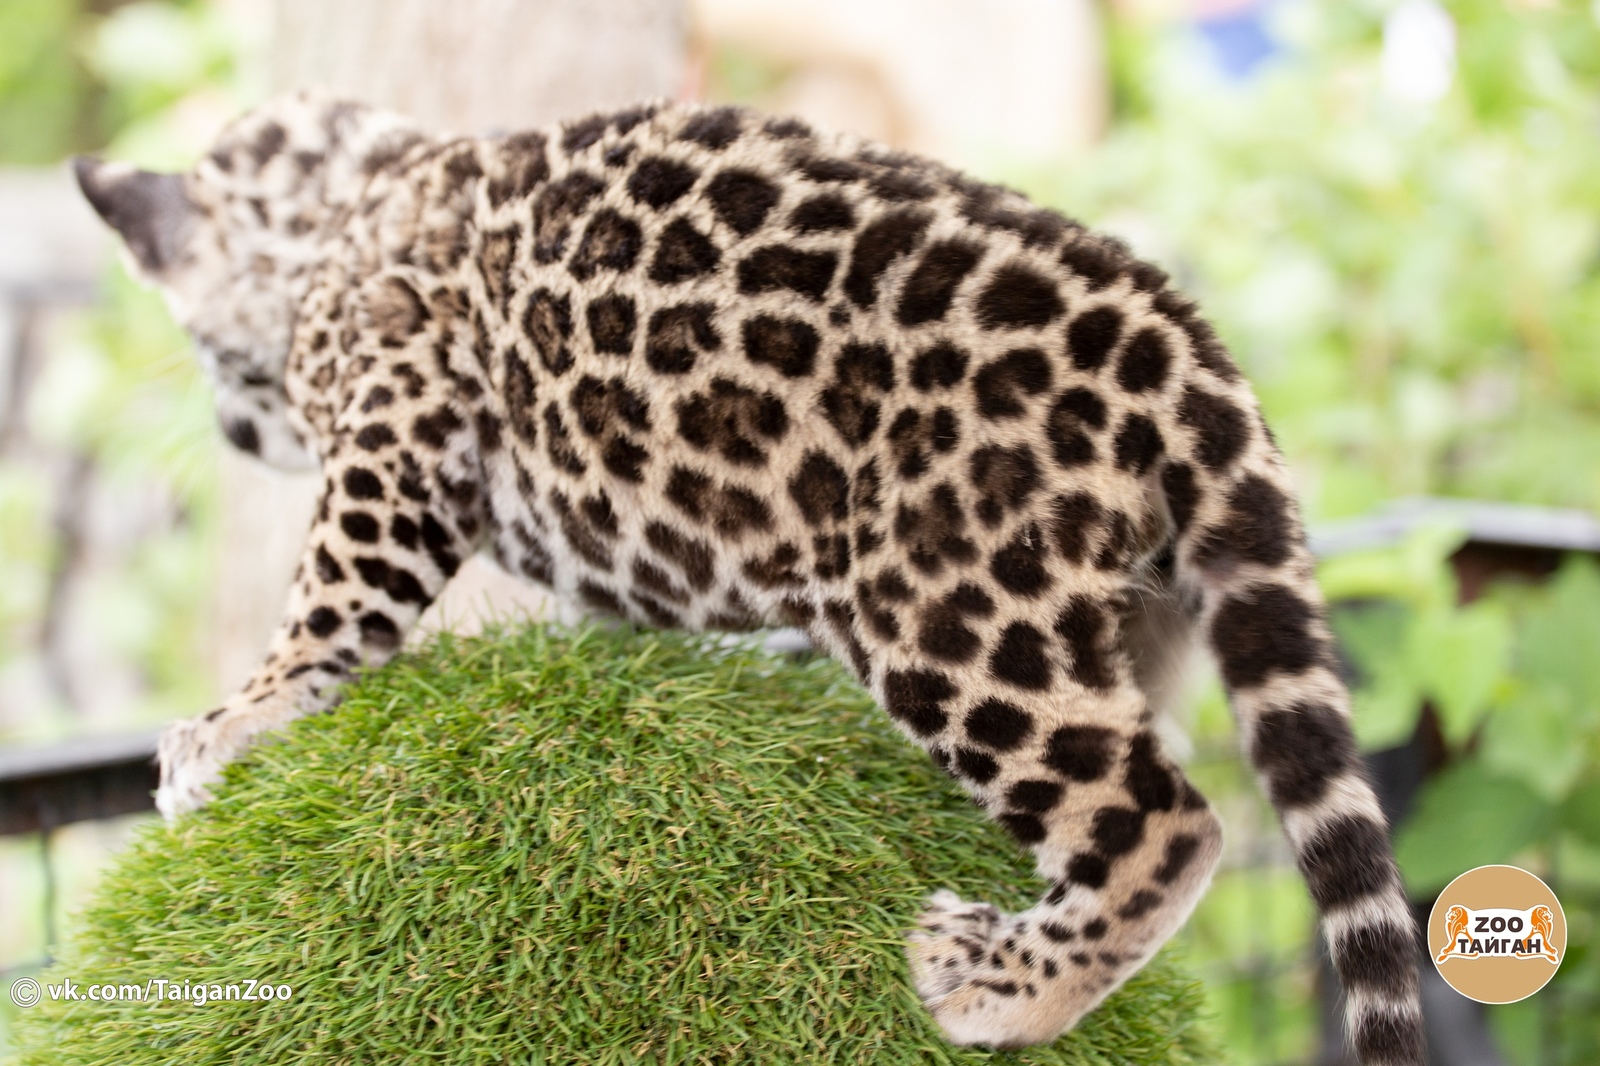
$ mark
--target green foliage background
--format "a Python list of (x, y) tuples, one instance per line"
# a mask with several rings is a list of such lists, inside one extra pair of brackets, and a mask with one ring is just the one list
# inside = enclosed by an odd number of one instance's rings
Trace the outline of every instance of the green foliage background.
[[(1256, 387), (1268, 421), (1296, 472), (1311, 520), (1351, 517), (1405, 495), (1434, 494), (1600, 510), (1600, 7), (1586, 3), (1446, 2), (1457, 28), (1457, 62), (1452, 90), (1433, 106), (1402, 103), (1384, 91), (1381, 62), (1387, 1), (1287, 2), (1266, 7), (1266, 24), (1281, 51), (1244, 84), (1218, 77), (1191, 32), (1112, 19), (1116, 115), (1105, 142), (1088, 158), (1050, 173), (1014, 176), (1043, 200), (1119, 231), (1199, 297)], [(1357, 694), (1357, 730), (1370, 751), (1410, 738), (1425, 700), (1436, 710), (1452, 758), (1398, 830), (1397, 851), (1409, 884), (1420, 899), (1477, 864), (1514, 861), (1551, 879), (1566, 905), (1573, 940), (1559, 976), (1544, 997), (1493, 1012), (1513, 1061), (1586, 1063), (1600, 1059), (1600, 569), (1574, 558), (1544, 587), (1503, 586), (1464, 608), (1447, 562), (1461, 531), (1430, 528), (1397, 548), (1327, 561), (1321, 575), (1330, 599), (1357, 602), (1335, 622), (1364, 682)], [(1289, 942), (1235, 920), (1247, 899), (1277, 914), (1307, 912), (1298, 884), (1230, 886), (1225, 878), (1190, 927), (1202, 944), (1240, 964), (1281, 957)], [(1201, 697), (1197, 728), (1202, 746), (1230, 730), (1215, 689)], [(1224, 982), (1217, 1001), (1240, 1042), (1257, 1029), (1241, 991), (1230, 998)], [(1291, 1030), (1255, 1052), (1264, 1061), (1308, 1050), (1310, 1032), (1296, 1034)], [(1305, 924), (1292, 921), (1282, 928), (1298, 950)]]
[(1119, 109), (1106, 142), (1083, 162), (1025, 182), (1071, 212), (1121, 229), (1170, 268), (1216, 320), (1254, 383), (1282, 447), (1296, 465), (1313, 519), (1352, 515), (1404, 494), (1434, 493), (1600, 509), (1600, 269), (1600, 142), (1593, 133), (1600, 92), (1600, 34), (1591, 5), (1470, 0), (1445, 4), (1458, 23), (1459, 61), (1453, 90), (1434, 106), (1406, 105), (1385, 93), (1380, 68), (1383, 17), (1392, 3), (1358, 0), (1345, 3), (1282, 3), (1267, 9), (1284, 51), (1245, 84), (1224, 82), (1198, 66), (1182, 36), (1115, 21)]
[[(1380, 60), (1390, 0), (1283, 0), (1265, 8), (1278, 53), (1246, 81), (1222, 78), (1193, 28), (1105, 8), (1116, 110), (1104, 141), (1086, 156), (1022, 172), (997, 159), (990, 172), (1081, 218), (1123, 234), (1200, 299), (1255, 384), (1315, 520), (1353, 516), (1400, 496), (1430, 493), (1600, 510), (1600, 7), (1583, 0), (1446, 0), (1459, 42), (1452, 89), (1432, 106), (1405, 105), (1384, 92)], [(1535, 1062), (1550, 1031), (1559, 1031), (1565, 1063), (1600, 1062), (1600, 573), (1577, 559), (1544, 587), (1504, 587), (1463, 608), (1446, 564), (1460, 532), (1439, 528), (1394, 549), (1327, 563), (1323, 574), (1330, 596), (1360, 601), (1336, 621), (1363, 678), (1356, 723), (1369, 749), (1407, 738), (1424, 698), (1436, 710), (1453, 759), (1399, 831), (1399, 857), (1419, 894), (1478, 862), (1515, 861), (1551, 879), (1567, 906), (1573, 945), (1551, 990), (1493, 1015), (1514, 1062)], [(132, 477), (165, 479), (189, 516), (130, 563), (120, 603), (142, 605), (131, 652), (150, 665), (149, 715), (190, 710), (208, 577), (209, 453), (216, 439), (191, 370), (153, 302), (119, 283), (106, 307), (85, 323), (73, 357), (90, 370), (50, 381), (35, 421)], [(219, 13), (204, 2), (20, 0), (0, 7), (0, 162), (42, 163), (111, 141), (121, 154), (160, 163), (196, 150), (178, 132), (185, 100), (237, 86), (240, 45)], [(1306, 1055), (1312, 1043), (1309, 976), (1303, 967), (1310, 908), (1294, 874), (1270, 870), (1224, 874), (1189, 928), (1196, 954), (1212, 975), (1211, 999), (1242, 1061), (1280, 1061)], [(12, 623), (38, 608), (38, 571), (55, 549), (36, 471), (0, 467), (0, 621)], [(1271, 818), (1236, 761), (1208, 758), (1230, 743), (1227, 712), (1213, 685), (1196, 694), (1194, 729), (1201, 758), (1195, 772), (1237, 829), (1270, 834)], [(757, 98), (785, 73), (754, 57), (728, 52), (713, 67), (713, 84), (724, 96)]]
[[(53, 318), (47, 349), (23, 413), (25, 445), (0, 456), (0, 671), (16, 670), (38, 653), (39, 625), (65, 552), (53, 499), (61, 461), (88, 470), (102, 499), (161, 499), (168, 520), (134, 536), (112, 563), (89, 572), (77, 603), (105, 655), (129, 666), (141, 686), (129, 717), (154, 723), (187, 713), (214, 696), (209, 653), (217, 437), (208, 395), (182, 333), (171, 323), (159, 298), (130, 281), (116, 262), (106, 262), (106, 291), (98, 307)], [(239, 27), (202, 0), (93, 3), (86, 0), (15, 0), (0, 6), (0, 166), (59, 166), (69, 153), (94, 151), (156, 167), (185, 165), (203, 145), (194, 142), (194, 108), (231, 109), (239, 93)], [(49, 701), (0, 722), (0, 739), (47, 739), (81, 729), (65, 704)]]

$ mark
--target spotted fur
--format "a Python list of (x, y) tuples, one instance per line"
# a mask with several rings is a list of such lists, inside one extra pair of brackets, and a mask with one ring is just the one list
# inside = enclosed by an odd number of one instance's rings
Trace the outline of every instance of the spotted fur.
[(1185, 633), (1206, 634), (1249, 748), (1319, 905), (1349, 994), (1351, 1034), (1365, 1064), (1422, 1062), (1410, 919), (1377, 803), (1363, 778), (1289, 479), (1247, 386), (1209, 327), (1159, 271), (1067, 218), (923, 160), (737, 109), (651, 105), (489, 140), (429, 138), (397, 116), (300, 95), (243, 118), (189, 174), (153, 175), (82, 161), (81, 184), (192, 333), (216, 386), (222, 427), (232, 443), (279, 465), (319, 464), (324, 490), (281, 627), (262, 666), (236, 697), (165, 735), (159, 805), (169, 816), (202, 803), (219, 769), (256, 735), (331, 704), (355, 669), (384, 662), (469, 553), (487, 549), (507, 568), (592, 608), (648, 625), (733, 629), (798, 624), (852, 669), (890, 716), (1032, 854), (1049, 892), (1018, 915), (936, 893), (909, 940), (912, 977), (942, 1029), (957, 1043), (1022, 1046), (1061, 1034), (1144, 963), (1190, 913), (1220, 855), (1219, 820), (1158, 743), (1152, 724)]

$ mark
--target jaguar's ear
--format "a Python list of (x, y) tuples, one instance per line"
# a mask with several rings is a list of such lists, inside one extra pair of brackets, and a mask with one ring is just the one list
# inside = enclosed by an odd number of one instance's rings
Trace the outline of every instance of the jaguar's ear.
[(175, 260), (190, 232), (197, 211), (185, 192), (184, 175), (142, 171), (127, 164), (104, 162), (80, 155), (72, 160), (74, 172), (84, 195), (104, 221), (117, 231), (142, 269), (150, 275), (158, 275)]

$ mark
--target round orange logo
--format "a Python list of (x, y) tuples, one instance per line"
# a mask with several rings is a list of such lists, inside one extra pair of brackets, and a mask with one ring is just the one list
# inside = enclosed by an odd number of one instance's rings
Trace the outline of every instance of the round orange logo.
[(1567, 943), (1566, 919), (1555, 894), (1537, 877), (1515, 866), (1482, 866), (1459, 876), (1442, 891), (1433, 908), (1428, 925), (1428, 943), (1437, 968), (1447, 983), (1461, 994), (1482, 1003), (1501, 1004), (1519, 1001), (1539, 991), (1556, 973)]

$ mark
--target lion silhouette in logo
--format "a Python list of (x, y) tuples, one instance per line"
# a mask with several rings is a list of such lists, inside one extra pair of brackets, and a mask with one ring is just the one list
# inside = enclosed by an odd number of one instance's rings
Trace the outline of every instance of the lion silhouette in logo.
[(1547, 906), (1540, 905), (1532, 909), (1529, 916), (1529, 922), (1540, 935), (1543, 946), (1543, 956), (1553, 964), (1559, 962), (1559, 955), (1551, 942), (1553, 934), (1553, 915), (1551, 909)]
[(1436, 963), (1441, 963), (1457, 952), (1458, 937), (1467, 928), (1470, 918), (1469, 913), (1465, 907), (1457, 905), (1449, 908), (1446, 914), (1447, 943), (1445, 948), (1436, 958)]

